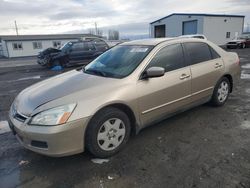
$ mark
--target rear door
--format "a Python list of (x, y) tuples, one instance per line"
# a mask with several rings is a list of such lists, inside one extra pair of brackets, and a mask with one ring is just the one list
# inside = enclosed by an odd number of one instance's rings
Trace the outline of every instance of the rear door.
[(192, 93), (192, 101), (194, 101), (205, 98), (212, 95), (214, 87), (222, 75), (224, 70), (224, 64), (222, 59), (216, 51), (206, 43), (200, 42), (186, 42), (188, 43), (184, 43), (185, 51), (191, 71), (192, 77), (192, 85), (191, 89)]
[(161, 67), (165, 68), (165, 75), (161, 77), (139, 80), (137, 84), (138, 100), (139, 108), (143, 124), (146, 125), (154, 121), (164, 117), (168, 114), (177, 110), (188, 104), (190, 102), (191, 90), (191, 75), (190, 68), (185, 66), (184, 58), (183, 49), (181, 44), (174, 44), (161, 48), (151, 61), (146, 69), (150, 67)]

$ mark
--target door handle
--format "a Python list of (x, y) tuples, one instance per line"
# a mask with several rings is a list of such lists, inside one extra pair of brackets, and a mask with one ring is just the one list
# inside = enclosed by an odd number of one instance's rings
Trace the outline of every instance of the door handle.
[(218, 63), (216, 63), (214, 67), (217, 68), (223, 67), (222, 66), (222, 65)]
[(190, 77), (190, 75), (184, 74), (183, 73), (180, 77), (180, 80), (183, 80)]

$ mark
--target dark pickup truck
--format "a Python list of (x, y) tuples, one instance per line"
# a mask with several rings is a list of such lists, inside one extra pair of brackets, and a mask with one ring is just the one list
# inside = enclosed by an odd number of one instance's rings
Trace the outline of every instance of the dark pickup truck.
[(45, 66), (50, 68), (51, 67), (59, 65), (63, 67), (66, 67), (75, 64), (88, 64), (89, 62), (97, 57), (104, 52), (109, 49), (108, 45), (104, 40), (100, 39), (91, 39), (89, 40), (83, 40), (68, 42), (61, 47), (60, 49), (50, 48), (46, 49), (42, 51), (38, 54), (38, 59), (37, 61), (39, 65)]

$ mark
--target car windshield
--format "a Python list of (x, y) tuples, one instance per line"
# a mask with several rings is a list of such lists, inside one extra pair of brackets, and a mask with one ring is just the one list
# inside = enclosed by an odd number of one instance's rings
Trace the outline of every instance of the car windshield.
[(137, 66), (138, 66), (151, 50), (153, 46), (123, 45), (119, 45), (121, 46), (116, 46), (112, 48), (97, 58), (85, 67), (84, 70), (85, 73), (93, 74), (101, 76), (118, 78), (122, 78), (127, 76), (133, 72)]
[(64, 51), (67, 50), (71, 45), (72, 47), (72, 42), (68, 42), (64, 44), (60, 49), (60, 50)]

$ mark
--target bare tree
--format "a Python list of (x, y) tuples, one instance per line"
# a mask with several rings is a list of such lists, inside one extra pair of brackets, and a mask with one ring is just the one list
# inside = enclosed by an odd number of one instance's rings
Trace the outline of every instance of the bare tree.
[(115, 30), (109, 30), (108, 33), (108, 39), (111, 40), (119, 40), (119, 31)]
[(102, 30), (98, 28), (97, 31), (96, 35), (101, 36), (103, 36), (103, 30)]
[(94, 35), (95, 33), (95, 32), (93, 28), (89, 28), (88, 30), (88, 34)]

